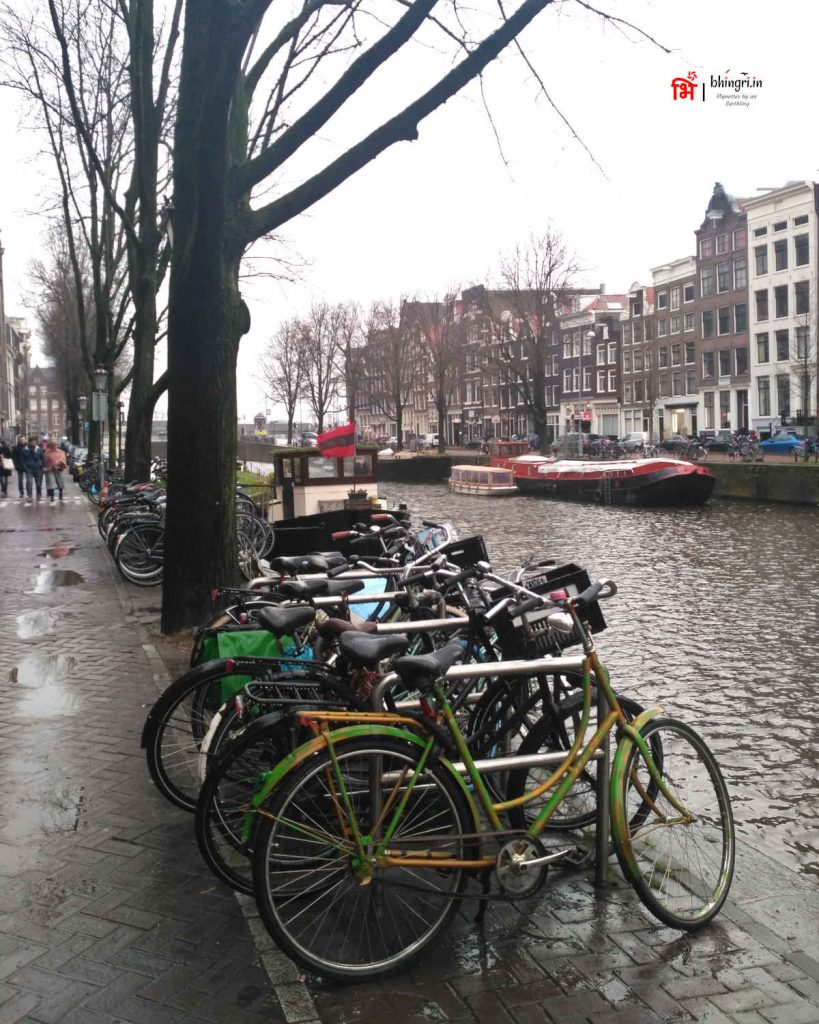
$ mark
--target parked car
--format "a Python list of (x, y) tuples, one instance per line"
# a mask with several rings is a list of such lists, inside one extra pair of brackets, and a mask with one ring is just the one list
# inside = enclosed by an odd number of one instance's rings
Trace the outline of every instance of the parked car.
[(386, 447), (394, 448), (398, 446), (398, 440), (396, 435), (392, 435), (385, 440)]
[(426, 433), (428, 434), (421, 435), (419, 439), (420, 443), (420, 448), (427, 449), (437, 449), (439, 444), (439, 433)]
[(788, 433), (780, 432), (768, 439), (760, 443), (760, 446), (766, 454), (785, 453), (792, 453), (794, 449), (799, 448), (802, 444), (803, 439)]
[(572, 432), (561, 435), (552, 444), (552, 450), (553, 454), (569, 457), (585, 452), (591, 444), (601, 439), (603, 436), (595, 433), (583, 433)]
[(676, 451), (690, 444), (690, 438), (686, 435), (673, 434), (659, 442), (659, 447), (665, 451)]
[(623, 449), (628, 452), (636, 451), (644, 447), (649, 442), (649, 434), (645, 431), (636, 431), (629, 433), (623, 437), (619, 438), (618, 442)]
[(701, 442), (707, 451), (712, 452), (726, 452), (730, 450), (732, 446), (732, 442), (737, 438), (726, 435), (717, 435), (705, 439)]
[(306, 431), (301, 434), (300, 443), (302, 446), (311, 447), (317, 446), (318, 443), (317, 438), (318, 436), (316, 432)]

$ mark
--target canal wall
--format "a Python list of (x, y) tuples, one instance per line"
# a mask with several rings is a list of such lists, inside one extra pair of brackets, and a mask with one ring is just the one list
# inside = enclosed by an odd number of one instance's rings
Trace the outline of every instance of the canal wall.
[(714, 497), (819, 506), (819, 464), (772, 463), (724, 463), (707, 464), (716, 479)]

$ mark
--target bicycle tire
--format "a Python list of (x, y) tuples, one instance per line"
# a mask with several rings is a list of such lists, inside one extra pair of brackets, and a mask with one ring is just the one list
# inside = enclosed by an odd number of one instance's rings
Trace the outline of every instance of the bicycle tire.
[[(691, 932), (709, 923), (721, 909), (730, 888), (735, 863), (735, 837), (729, 792), (714, 756), (700, 735), (687, 724), (670, 718), (656, 718), (642, 728), (642, 737), (649, 743), (659, 735), (662, 749), (662, 780), (693, 817), (682, 821), (681, 814), (655, 786), (650, 808), (643, 795), (649, 776), (646, 762), (633, 740), (625, 739), (616, 759), (611, 791), (614, 846), (622, 870), (646, 908), (665, 925)], [(631, 812), (637, 801), (643, 809), (637, 827), (622, 828), (622, 822), (634, 817)]]
[[(313, 973), (339, 980), (368, 979), (386, 976), (406, 967), (445, 929), (458, 906), (465, 883), (464, 869), (372, 868), (369, 884), (360, 884), (344, 823), (351, 815), (340, 812), (330, 781), (333, 761), (325, 747), (282, 778), (267, 799), (256, 831), (253, 864), (254, 890), (261, 919), (282, 952)], [(474, 829), (467, 794), (447, 768), (439, 763), (425, 766), (390, 842), (393, 849), (415, 836), (428, 848), (446, 849), (458, 860), (466, 856), (471, 842), (464, 837)], [(360, 835), (369, 835), (372, 828), (370, 782), (373, 773), (401, 771), (418, 763), (418, 746), (382, 735), (338, 742), (333, 753), (347, 780), (351, 810), (360, 823)], [(309, 832), (299, 824), (309, 822)]]
[(272, 713), (252, 722), (221, 749), (219, 757), (209, 768), (199, 794), (195, 810), (195, 835), (200, 852), (206, 863), (218, 878), (236, 891), (253, 895), (252, 855), (253, 843), (245, 844), (242, 835), (248, 802), (257, 788), (259, 774), (272, 768), (295, 747), (293, 717), (279, 713)]
[[(567, 694), (558, 704), (559, 717), (556, 721), (545, 717), (536, 722), (521, 744), (518, 753), (522, 755), (549, 751), (568, 750), (581, 722), (583, 696), (581, 692)], [(545, 825), (545, 830), (575, 830), (588, 829), (596, 824), (596, 794), (597, 778), (595, 761), (590, 761)], [(516, 799), (539, 784), (538, 775), (542, 774), (544, 778), (553, 772), (555, 766), (531, 767), (509, 771), (505, 799)], [(508, 812), (511, 828), (527, 830), (554, 790), (543, 796)], [(630, 698), (618, 695), (618, 700), (627, 719), (632, 720), (643, 711), (642, 705)], [(594, 730), (594, 714), (589, 727)]]

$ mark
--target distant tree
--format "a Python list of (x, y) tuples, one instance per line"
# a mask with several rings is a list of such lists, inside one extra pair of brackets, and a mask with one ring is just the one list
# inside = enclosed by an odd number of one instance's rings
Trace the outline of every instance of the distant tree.
[(301, 396), (305, 378), (304, 352), (302, 326), (296, 319), (282, 324), (270, 341), (262, 357), (261, 366), (261, 378), (267, 392), (274, 401), (284, 407), (287, 419), (287, 445), (293, 444), (293, 426), (296, 408)]
[(398, 451), (403, 448), (404, 414), (420, 372), (419, 347), (414, 321), (401, 317), (407, 303), (383, 301), (373, 304), (368, 318), (367, 339), (364, 355), (364, 383), (367, 405), (395, 423)]
[(799, 398), (800, 405), (798, 410), (807, 435), (807, 427), (812, 418), (814, 423), (815, 433), (819, 437), (819, 395), (814, 405), (813, 398), (814, 383), (817, 376), (817, 344), (815, 338), (811, 337), (811, 319), (809, 313), (802, 313), (797, 315), (791, 354), (791, 366), (790, 373), (794, 389)]
[(340, 332), (340, 375), (343, 382), (344, 397), (346, 404), (348, 422), (355, 422), (358, 417), (364, 367), (364, 353), (365, 339), (359, 307), (351, 301), (344, 306), (339, 328)]
[[(88, 383), (83, 361), (83, 353), (89, 349), (88, 330), (93, 331), (93, 323), (80, 316), (76, 281), (65, 234), (60, 223), (55, 222), (47, 232), (45, 258), (31, 262), (29, 274), (34, 289), (29, 303), (34, 306), (44, 354), (53, 361), (64, 398), (70, 438), (74, 444), (80, 443), (81, 413), (79, 398), (85, 391)], [(80, 258), (81, 279), (87, 308), (92, 310), (91, 286), (86, 259)]]
[(548, 447), (546, 379), (558, 317), (570, 309), (570, 295), (580, 268), (575, 257), (558, 232), (550, 229), (540, 237), (531, 235), (527, 241), (499, 260), (494, 288), (484, 296), (484, 307), (492, 328), (490, 363), (522, 402), (533, 423), (541, 451), (545, 453)]
[(443, 298), (404, 304), (403, 319), (414, 319), (419, 329), (422, 361), (427, 377), (431, 401), (437, 413), (438, 451), (443, 454), (446, 444), (446, 417), (458, 391), (459, 378), (464, 365), (464, 337), (457, 313), (456, 301), (457, 287)]
[(315, 418), (319, 433), (325, 429), (325, 421), (330, 410), (337, 399), (342, 381), (341, 362), (344, 348), (347, 311), (343, 305), (332, 306), (325, 302), (317, 302), (312, 305), (306, 318), (300, 322), (303, 367), (304, 371), (304, 387), (308, 403)]

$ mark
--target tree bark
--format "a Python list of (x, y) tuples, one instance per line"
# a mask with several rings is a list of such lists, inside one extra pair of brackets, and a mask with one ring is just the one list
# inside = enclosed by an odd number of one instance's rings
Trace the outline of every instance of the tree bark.
[(243, 19), (235, 6), (206, 0), (187, 6), (175, 144), (174, 179), (174, 233), (177, 243), (172, 254), (168, 347), (168, 481), (162, 614), (162, 630), (169, 634), (206, 618), (210, 609), (209, 591), (214, 586), (235, 584), (238, 577), (235, 531), (236, 411), (236, 363), (240, 338), (249, 328), (248, 311), (238, 292), (238, 273), (242, 250), (231, 233), (224, 191), (231, 155), (228, 134), (229, 109), (244, 47), (235, 22)]

